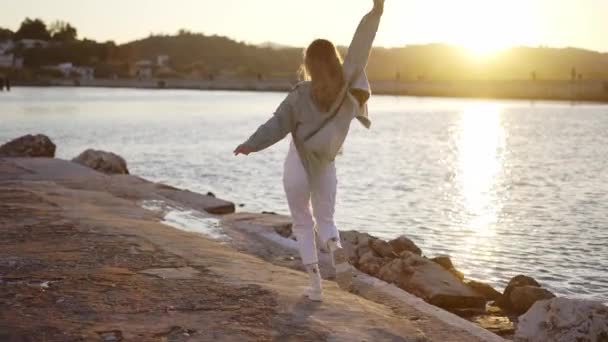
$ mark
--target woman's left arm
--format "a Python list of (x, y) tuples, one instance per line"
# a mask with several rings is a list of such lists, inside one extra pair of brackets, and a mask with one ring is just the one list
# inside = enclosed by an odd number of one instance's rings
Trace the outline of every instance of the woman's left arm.
[(244, 143), (237, 147), (234, 152), (236, 155), (241, 154), (247, 154), (260, 151), (272, 145), (281, 140), (290, 132), (291, 132), (295, 124), (295, 121), (292, 104), (294, 93), (293, 90), (279, 106), (271, 118), (269, 119), (257, 129), (255, 133)]

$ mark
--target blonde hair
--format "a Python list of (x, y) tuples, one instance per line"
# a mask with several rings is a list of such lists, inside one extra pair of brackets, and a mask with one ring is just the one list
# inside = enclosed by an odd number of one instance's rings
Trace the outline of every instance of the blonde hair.
[(304, 53), (304, 61), (300, 69), (300, 74), (302, 79), (311, 81), (311, 91), (312, 99), (320, 110), (324, 111), (328, 111), (338, 95), (344, 83), (342, 64), (342, 59), (338, 50), (330, 41), (323, 39), (317, 39), (310, 44)]

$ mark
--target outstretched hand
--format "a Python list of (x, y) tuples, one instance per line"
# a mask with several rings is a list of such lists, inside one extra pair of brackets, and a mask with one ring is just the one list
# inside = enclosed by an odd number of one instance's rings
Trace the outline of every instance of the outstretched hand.
[(235, 156), (238, 156), (240, 154), (247, 155), (254, 151), (250, 148), (250, 147), (243, 144), (241, 144), (233, 152)]
[(384, 6), (385, 0), (374, 0), (374, 6), (373, 10), (383, 12), (384, 8)]

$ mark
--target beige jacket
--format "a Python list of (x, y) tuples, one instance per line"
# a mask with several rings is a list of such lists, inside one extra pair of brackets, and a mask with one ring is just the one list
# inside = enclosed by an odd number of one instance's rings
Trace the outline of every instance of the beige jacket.
[[(302, 82), (293, 89), (279, 106), (272, 117), (265, 123), (259, 127), (256, 131), (244, 144), (256, 152), (264, 149), (283, 139), (288, 133), (292, 133), (293, 139), (310, 181), (314, 188), (318, 176), (324, 167), (333, 161), (341, 148), (348, 133), (352, 119), (357, 118), (365, 127), (370, 128), (371, 122), (368, 117), (367, 100), (371, 95), (371, 90), (365, 70), (382, 14), (380, 10), (371, 10), (361, 21), (350, 45), (343, 64), (343, 72), (345, 79), (345, 85), (337, 99), (328, 112), (319, 111), (312, 99), (310, 82)], [(319, 128), (326, 118), (337, 110), (337, 114), (324, 128), (307, 140), (303, 141), (305, 137)], [(352, 93), (353, 88), (365, 92), (365, 100), (362, 104)]]

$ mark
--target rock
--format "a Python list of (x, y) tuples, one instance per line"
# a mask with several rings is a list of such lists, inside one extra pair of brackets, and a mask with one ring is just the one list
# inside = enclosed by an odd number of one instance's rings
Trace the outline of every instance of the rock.
[(360, 246), (369, 246), (371, 240), (377, 239), (376, 238), (366, 233), (358, 233), (357, 240), (357, 244)]
[(483, 296), (487, 301), (491, 301), (495, 300), (501, 296), (501, 293), (496, 290), (491, 286), (485, 283), (473, 280), (468, 280), (464, 283), (471, 288), (477, 293)]
[(26, 135), (15, 139), (1, 146), (0, 147), (0, 157), (45, 157), (52, 158), (55, 156), (56, 146), (47, 136), (40, 134), (36, 135)]
[(113, 153), (109, 152), (88, 149), (72, 160), (72, 161), (77, 163), (107, 174), (129, 174), (125, 160), (121, 157)]
[(558, 342), (584, 341), (603, 342), (608, 341), (608, 307), (598, 302), (564, 298), (556, 298), (548, 300), (537, 301), (528, 312), (520, 317), (515, 335), (516, 341), (537, 342), (543, 342), (547, 341)]
[(385, 241), (380, 239), (373, 239), (369, 241), (369, 246), (378, 256), (383, 257), (388, 257), (393, 258), (398, 256), (394, 253), (392, 245)]
[(358, 268), (362, 271), (370, 275), (375, 276), (377, 275), (379, 271), (384, 265), (390, 261), (390, 259), (387, 259), (376, 256), (372, 251), (368, 251), (368, 252), (361, 256), (358, 261)]
[(404, 262), (404, 269), (411, 268), (413, 274), (408, 279), (407, 283), (401, 285), (405, 290), (422, 298), (432, 304), (448, 310), (452, 309), (473, 308), (485, 308), (486, 301), (484, 297), (475, 292), (449, 271), (434, 262), (420, 256), (411, 252), (402, 252), (401, 258)]
[(339, 234), (340, 234), (340, 238), (342, 243), (348, 243), (354, 246), (358, 245), (358, 238), (361, 233), (360, 233), (356, 231), (340, 231)]
[(406, 284), (413, 273), (413, 269), (404, 264), (403, 260), (399, 258), (392, 260), (381, 267), (377, 274), (377, 277), (389, 283), (392, 283), (400, 287), (404, 284)]
[(438, 264), (447, 270), (455, 269), (454, 268), (454, 266), (452, 262), (450, 257), (447, 255), (441, 255), (433, 258), (430, 258), (430, 260)]
[(528, 276), (522, 275), (517, 275), (510, 280), (502, 295), (496, 299), (495, 304), (505, 309), (511, 309), (510, 300), (510, 294), (513, 289), (517, 287), (526, 286), (530, 286), (541, 287), (541, 285), (534, 279)]
[(495, 316), (483, 315), (474, 318), (471, 320), (483, 328), (492, 332), (500, 336), (510, 335), (514, 333), (515, 329), (513, 322), (507, 317), (503, 316)]
[(404, 251), (409, 251), (413, 253), (418, 255), (422, 255), (421, 249), (411, 240), (405, 236), (402, 235), (395, 239), (389, 241), (389, 244), (392, 246), (394, 253), (399, 254)]
[(358, 262), (357, 250), (358, 232), (354, 231), (346, 231), (344, 232), (340, 232), (340, 238), (342, 246), (348, 257), (350, 263), (356, 266), (357, 260)]
[(556, 297), (552, 292), (542, 288), (534, 286), (520, 286), (522, 287), (517, 287), (512, 290), (509, 297), (510, 305), (514, 312), (518, 314), (522, 314), (528, 311), (532, 306), (536, 302), (540, 300), (549, 299)]
[(438, 264), (447, 270), (461, 280), (464, 280), (464, 274), (456, 269), (455, 268), (452, 262), (450, 257), (447, 255), (441, 255), (430, 259), (428, 259)]
[(284, 224), (275, 226), (274, 228), (276, 232), (280, 235), (285, 238), (288, 238), (292, 236), (293, 234), (292, 228), (292, 224), (290, 223), (286, 223)]
[(353, 265), (358, 266), (360, 261), (363, 256), (369, 252), (376, 256), (369, 246), (367, 245), (357, 245), (355, 249), (355, 263), (353, 263)]
[[(195, 210), (204, 211), (211, 214), (220, 215), (230, 214), (235, 212), (235, 203), (189, 191), (163, 185), (156, 183), (156, 193), (162, 196), (178, 203), (183, 206), (189, 207)], [(131, 176), (114, 176), (117, 177), (133, 177)]]

